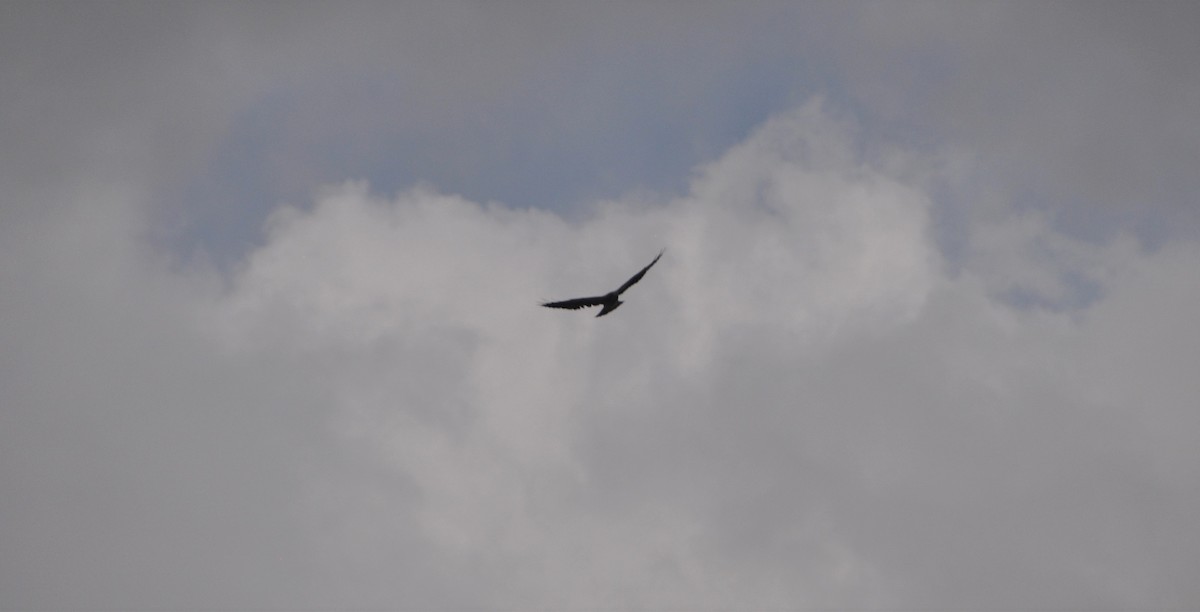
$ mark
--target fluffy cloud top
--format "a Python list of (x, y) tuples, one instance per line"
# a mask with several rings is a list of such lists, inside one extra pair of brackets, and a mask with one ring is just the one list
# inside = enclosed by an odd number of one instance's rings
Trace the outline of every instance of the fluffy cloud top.
[[(266, 240), (230, 278), (168, 267), (138, 236), (141, 220), (122, 193), (44, 222), (56, 240), (6, 240), (0, 337), (6, 347), (0, 389), (7, 425), (1, 429), (0, 603), (5, 607), (304, 608), (413, 607), (1172, 608), (1200, 602), (1192, 571), (1200, 565), (1197, 407), (1200, 393), (1189, 367), (1200, 359), (1200, 336), (1189, 323), (1200, 299), (1200, 247), (1180, 242), (1147, 254), (1121, 239), (1100, 247), (1062, 236), (1033, 214), (974, 222), (963, 260), (948, 266), (933, 241), (929, 174), (953, 168), (909, 153), (867, 154), (849, 124), (813, 103), (769, 120), (744, 142), (697, 171), (685, 196), (633, 197), (598, 204), (582, 219), (471, 201), (423, 186), (383, 197), (361, 182), (329, 187), (307, 208), (281, 208), (270, 216)], [(537, 302), (615, 287), (664, 246), (668, 252), (611, 317), (545, 310)]]

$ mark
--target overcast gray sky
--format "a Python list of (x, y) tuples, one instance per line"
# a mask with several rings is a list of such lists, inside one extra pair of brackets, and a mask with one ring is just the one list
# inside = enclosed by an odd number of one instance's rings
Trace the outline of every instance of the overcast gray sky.
[[(891, 2), (875, 3), (52, 3), (0, 4), (0, 609), (1200, 609), (1200, 327), (1200, 113), (1200, 6), (1195, 3)], [(541, 309), (538, 302), (613, 289), (665, 247), (666, 254), (611, 316)]]

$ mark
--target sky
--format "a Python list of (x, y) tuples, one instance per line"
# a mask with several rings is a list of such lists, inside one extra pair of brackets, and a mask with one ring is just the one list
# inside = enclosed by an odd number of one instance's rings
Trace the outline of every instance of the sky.
[[(1195, 609), (1200, 607), (1200, 327), (1200, 173), (1200, 5), (1190, 2), (742, 2), (448, 3), (0, 2), (0, 610), (715, 609)], [(610, 316), (543, 309), (540, 302), (609, 291), (666, 249), (663, 257)]]

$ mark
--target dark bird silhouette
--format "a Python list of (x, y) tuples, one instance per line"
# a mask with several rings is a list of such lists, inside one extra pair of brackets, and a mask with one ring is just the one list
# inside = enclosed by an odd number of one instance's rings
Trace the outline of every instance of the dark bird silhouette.
[(603, 316), (614, 310), (624, 303), (618, 299), (621, 294), (643, 278), (646, 273), (662, 256), (665, 249), (655, 257), (653, 261), (633, 276), (617, 289), (601, 296), (578, 298), (554, 302), (543, 303), (542, 306), (553, 308), (569, 309), (574, 310), (594, 306), (603, 306), (597, 317)]

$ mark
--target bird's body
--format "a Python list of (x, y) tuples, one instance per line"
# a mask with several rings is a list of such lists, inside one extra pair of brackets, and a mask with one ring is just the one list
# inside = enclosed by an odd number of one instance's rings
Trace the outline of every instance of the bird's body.
[(576, 310), (582, 308), (596, 306), (602, 307), (597, 317), (603, 316), (614, 310), (624, 303), (618, 298), (621, 294), (634, 284), (638, 282), (646, 273), (662, 256), (664, 250), (659, 253), (652, 262), (632, 277), (616, 290), (600, 296), (578, 298), (554, 302), (548, 302), (541, 304), (546, 307)]

